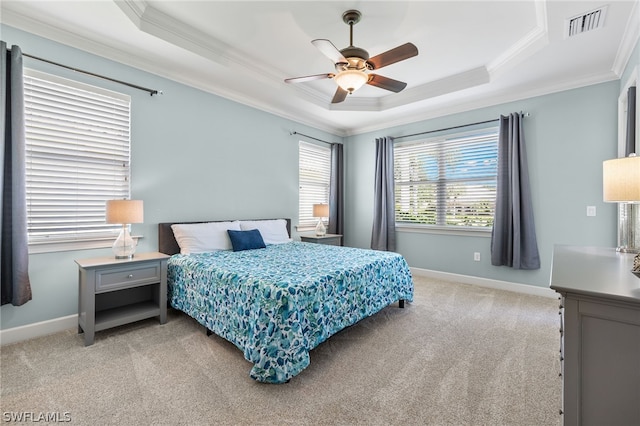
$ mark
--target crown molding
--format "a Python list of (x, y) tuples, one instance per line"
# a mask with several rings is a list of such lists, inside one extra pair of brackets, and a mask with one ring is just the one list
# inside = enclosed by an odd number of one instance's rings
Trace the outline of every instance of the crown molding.
[(374, 98), (357, 97), (349, 98), (348, 102), (330, 105), (331, 110), (340, 111), (382, 111), (391, 109), (462, 90), (491, 82), (490, 81), (488, 72), (485, 66), (480, 66), (473, 69), (439, 79), (396, 93), (382, 97)]
[(140, 27), (142, 21), (142, 17), (148, 4), (145, 0), (114, 0), (113, 1), (125, 14), (132, 21), (136, 27)]
[(288, 83), (282, 82), (282, 89), (287, 91), (291, 94), (296, 96), (324, 109), (331, 110), (331, 101), (334, 94), (333, 91), (330, 95), (324, 92), (311, 88), (307, 85), (294, 83)]
[(414, 114), (404, 115), (402, 117), (367, 126), (363, 126), (347, 131), (347, 137), (382, 130), (446, 116), (504, 104), (565, 91), (618, 80), (617, 76), (612, 72), (608, 72), (590, 76), (579, 80), (567, 80), (554, 85), (541, 88), (536, 85), (526, 88), (520, 88), (516, 91), (508, 88), (502, 90), (489, 97), (484, 95), (477, 99), (466, 98), (462, 101), (454, 101), (444, 104), (440, 104), (436, 107), (427, 107)]
[(535, 2), (536, 20), (536, 27), (515, 43), (495, 59), (486, 65), (492, 79), (512, 68), (523, 60), (537, 52), (545, 46), (549, 44), (546, 3), (545, 1)]
[(618, 77), (621, 77), (631, 57), (635, 46), (640, 39), (640, 1), (636, 0), (626, 25), (624, 33), (613, 63), (612, 70)]
[(386, 98), (384, 103), (385, 109), (393, 108), (455, 92), (486, 84), (490, 82), (490, 76), (486, 66), (481, 66), (466, 71), (429, 82), (401, 93), (395, 96)]
[(330, 104), (329, 109), (333, 111), (341, 111), (364, 112), (378, 112), (382, 110), (381, 105), (381, 98), (371, 97), (357, 97), (348, 97), (346, 102), (339, 103), (335, 104)]
[(149, 3), (141, 0), (124, 0), (115, 2), (123, 12), (140, 31), (152, 35), (173, 45), (178, 46), (200, 56), (224, 66), (236, 68), (247, 74), (252, 78), (266, 82), (281, 81), (282, 71), (249, 60), (243, 55), (237, 54), (237, 49), (233, 46), (226, 43), (192, 27), (179, 20), (159, 11)]
[[(157, 71), (157, 62), (145, 60), (139, 56), (133, 57), (119, 49), (111, 47), (107, 45), (90, 40), (73, 32), (60, 29), (11, 10), (3, 9), (2, 23), (15, 28), (61, 44), (71, 48), (83, 51), (93, 56), (100, 57), (149, 72), (153, 74), (160, 75)], [(25, 52), (25, 53), (41, 55), (41, 53), (31, 52)], [(45, 59), (52, 59), (47, 57), (43, 55)]]

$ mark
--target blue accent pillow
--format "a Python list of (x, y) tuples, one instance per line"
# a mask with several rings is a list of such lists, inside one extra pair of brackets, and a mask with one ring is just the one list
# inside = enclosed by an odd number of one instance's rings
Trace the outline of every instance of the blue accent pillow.
[(234, 252), (237, 251), (266, 248), (264, 241), (260, 232), (258, 229), (253, 229), (251, 230), (242, 231), (234, 230), (227, 230), (232, 246)]

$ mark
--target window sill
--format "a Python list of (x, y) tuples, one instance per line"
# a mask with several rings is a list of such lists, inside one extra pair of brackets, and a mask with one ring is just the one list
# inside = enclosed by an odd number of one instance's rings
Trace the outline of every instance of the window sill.
[[(83, 240), (73, 241), (43, 242), (30, 242), (28, 250), (29, 254), (39, 254), (56, 252), (69, 251), (110, 248), (112, 247), (116, 237), (105, 239), (81, 241)], [(132, 235), (132, 238), (136, 240), (143, 238), (143, 236), (138, 236)]]
[(397, 223), (395, 228), (397, 232), (419, 233), (443, 235), (466, 236), (491, 238), (492, 228), (482, 228), (464, 227), (456, 228), (440, 226), (424, 225)]

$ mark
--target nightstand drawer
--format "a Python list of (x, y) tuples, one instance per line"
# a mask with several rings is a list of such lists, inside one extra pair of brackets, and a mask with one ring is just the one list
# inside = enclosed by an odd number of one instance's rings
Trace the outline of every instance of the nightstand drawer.
[(327, 238), (319, 239), (315, 242), (319, 244), (330, 245), (340, 246), (341, 244), (341, 237), (335, 237), (331, 238)]
[(133, 286), (146, 284), (160, 281), (161, 273), (160, 263), (141, 265), (137, 267), (128, 267), (104, 269), (96, 272), (96, 282), (95, 293), (110, 291), (120, 288), (128, 288)]

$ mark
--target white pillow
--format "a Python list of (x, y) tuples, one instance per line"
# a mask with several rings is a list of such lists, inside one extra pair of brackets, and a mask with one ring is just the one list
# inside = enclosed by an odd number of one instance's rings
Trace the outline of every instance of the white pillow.
[(200, 253), (224, 250), (232, 250), (231, 242), (227, 232), (228, 229), (237, 230), (241, 230), (239, 221), (228, 222), (213, 222), (190, 224), (177, 224), (171, 225), (175, 238), (180, 248), (180, 254)]
[(287, 231), (286, 224), (286, 220), (282, 219), (277, 219), (273, 220), (242, 221), (240, 221), (241, 230), (259, 229), (265, 244), (279, 244), (292, 241)]

